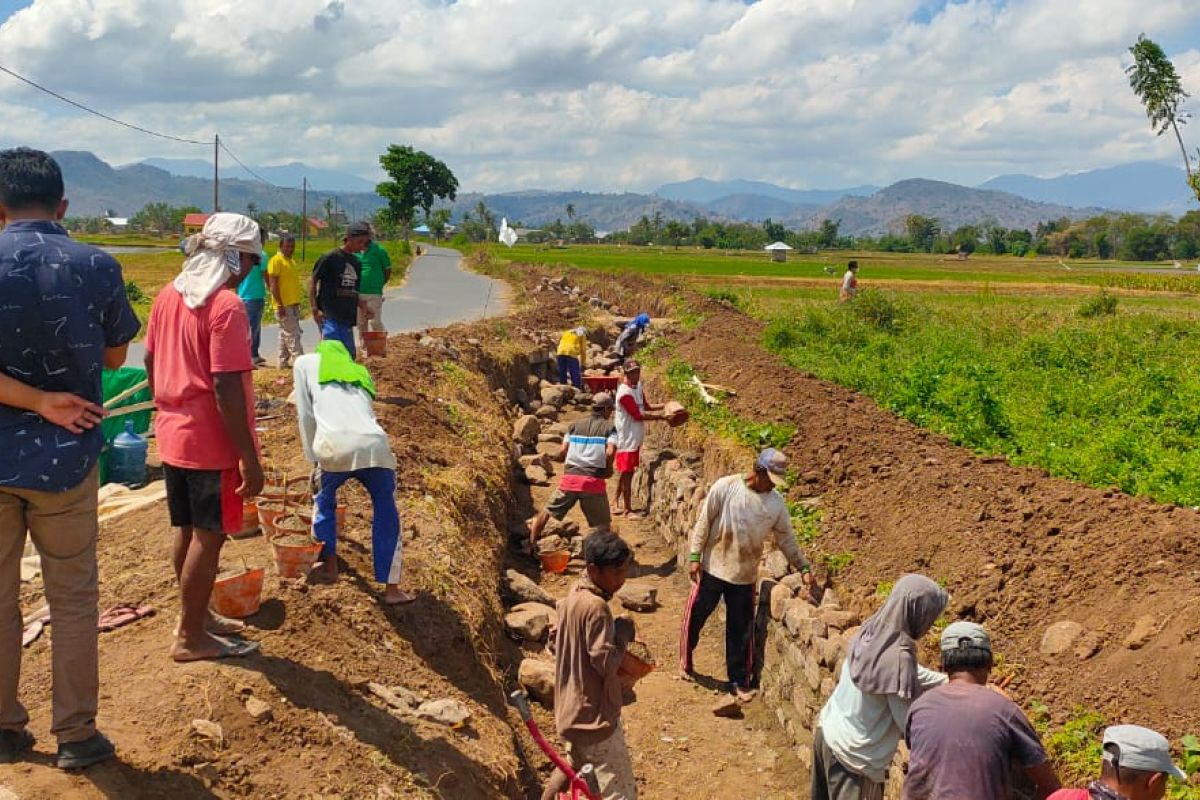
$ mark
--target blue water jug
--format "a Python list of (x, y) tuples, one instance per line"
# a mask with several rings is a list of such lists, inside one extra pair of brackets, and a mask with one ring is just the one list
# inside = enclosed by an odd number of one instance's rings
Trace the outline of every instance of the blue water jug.
[(125, 422), (125, 430), (114, 438), (109, 454), (108, 471), (108, 478), (110, 482), (120, 483), (129, 486), (138, 486), (145, 483), (146, 475), (146, 462), (148, 446), (147, 440), (135, 432), (132, 419)]

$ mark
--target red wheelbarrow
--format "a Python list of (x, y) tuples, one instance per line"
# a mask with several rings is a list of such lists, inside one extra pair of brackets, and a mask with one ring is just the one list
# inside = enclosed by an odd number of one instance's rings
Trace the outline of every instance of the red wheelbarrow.
[(557, 753), (541, 733), (532, 715), (527, 695), (520, 689), (509, 694), (509, 701), (517, 710), (535, 742), (551, 761), (568, 779), (568, 792), (558, 794), (559, 800), (602, 800), (599, 786), (592, 764), (586, 764), (577, 772), (573, 770), (569, 763)]

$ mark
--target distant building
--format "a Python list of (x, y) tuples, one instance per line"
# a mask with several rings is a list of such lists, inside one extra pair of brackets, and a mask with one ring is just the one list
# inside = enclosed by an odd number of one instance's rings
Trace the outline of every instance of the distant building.
[(105, 219), (108, 225), (119, 231), (125, 230), (128, 226), (129, 222), (128, 218), (122, 217), (106, 217)]
[(189, 213), (185, 215), (183, 222), (183, 231), (185, 236), (200, 232), (208, 219), (211, 215), (207, 213)]
[(321, 220), (314, 218), (309, 218), (306, 220), (307, 224), (307, 234), (311, 237), (318, 237), (324, 234), (328, 228), (328, 224)]

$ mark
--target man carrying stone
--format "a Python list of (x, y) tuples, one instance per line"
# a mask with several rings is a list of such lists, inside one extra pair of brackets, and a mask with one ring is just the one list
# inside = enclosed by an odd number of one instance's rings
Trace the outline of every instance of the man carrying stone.
[(293, 258), (295, 247), (295, 236), (286, 232), (280, 237), (279, 250), (270, 260), (267, 266), (267, 274), (270, 293), (273, 300), (279, 325), (279, 339), (278, 368), (289, 369), (293, 359), (304, 353), (300, 323), (300, 306), (302, 291), (297, 266)]
[(762, 450), (749, 474), (735, 474), (718, 479), (710, 488), (689, 539), (689, 577), (694, 585), (684, 610), (680, 636), (680, 676), (686, 680), (694, 679), (692, 656), (704, 624), (722, 599), (726, 608), (726, 658), (728, 683), (740, 702), (749, 702), (755, 696), (750, 684), (754, 647), (755, 587), (758, 577), (758, 567), (768, 535), (810, 588), (812, 581), (810, 566), (798, 544), (784, 497), (774, 488), (783, 482), (788, 459), (773, 447)]
[[(622, 688), (618, 673), (625, 649), (634, 638), (635, 630), (629, 619), (614, 620), (608, 603), (624, 584), (632, 553), (626, 542), (610, 530), (591, 533), (582, 544), (586, 572), (558, 604), (555, 638), (556, 669), (554, 710), (557, 732), (568, 743), (570, 763), (577, 769), (588, 763), (594, 767), (603, 800), (636, 800), (637, 794), (633, 767), (621, 724)], [(565, 776), (556, 770), (544, 790), (541, 800), (555, 800), (565, 783)]]
[(81, 768), (114, 757), (114, 747), (96, 728), (99, 683), (97, 629), (98, 608), (97, 521), (98, 460), (102, 446), (102, 368), (119, 368), (140, 325), (128, 302), (119, 262), (96, 248), (73, 241), (59, 222), (67, 211), (62, 174), (56, 162), (43, 151), (21, 148), (0, 151), (0, 354), (0, 526), (0, 763), (12, 763), (35, 743), (26, 727), (29, 716), (17, 697), (21, 662), (20, 563), (28, 533), (41, 557), (44, 591), (54, 622), (51, 663), (52, 695), (51, 733), (58, 739), (57, 765), (62, 768)]
[(314, 319), (320, 330), (323, 339), (333, 339), (343, 342), (352, 358), (356, 356), (354, 329), (358, 320), (359, 298), (359, 284), (362, 267), (356, 255), (364, 250), (370, 242), (371, 230), (366, 222), (355, 222), (348, 227), (343, 238), (343, 245), (321, 256), (315, 264), (308, 285), (310, 304)]
[(1061, 789), (1050, 796), (1049, 800), (1161, 800), (1165, 797), (1169, 777), (1187, 782), (1188, 776), (1171, 761), (1167, 738), (1152, 730), (1137, 725), (1119, 725), (1106, 728), (1103, 734), (1101, 773), (1099, 780), (1093, 782), (1085, 789)]
[(386, 249), (372, 238), (368, 240), (366, 248), (357, 255), (361, 265), (361, 275), (359, 285), (358, 334), (361, 342), (363, 334), (369, 331), (387, 333), (382, 318), (382, 308), (384, 301), (384, 289), (391, 276), (391, 261)]
[(1004, 800), (1011, 796), (1011, 765), (1018, 764), (1036, 787), (1039, 800), (1059, 788), (1059, 781), (1035, 730), (1018, 706), (987, 683), (993, 663), (991, 639), (983, 627), (975, 623), (960, 621), (947, 626), (940, 636), (941, 668), (949, 682), (922, 694), (909, 708), (905, 738), (910, 748), (909, 766), (903, 787), (903, 800), (956, 800), (967, 797), (983, 800)]
[(589, 526), (594, 529), (607, 527), (612, 522), (606, 487), (606, 479), (611, 475), (616, 449), (615, 431), (612, 421), (614, 402), (610, 394), (602, 392), (593, 396), (591, 417), (571, 423), (555, 460), (565, 462), (564, 474), (560, 479), (558, 488), (545, 509), (538, 514), (531, 526), (530, 539), (531, 548), (536, 552), (537, 542), (551, 515), (561, 521), (576, 503), (580, 505)]

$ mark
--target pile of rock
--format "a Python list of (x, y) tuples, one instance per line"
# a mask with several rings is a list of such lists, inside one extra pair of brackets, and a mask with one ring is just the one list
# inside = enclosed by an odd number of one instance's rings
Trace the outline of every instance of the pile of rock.
[[(552, 292), (561, 294), (569, 298), (581, 301), (585, 299), (584, 294), (580, 288), (571, 284), (566, 276), (550, 277), (542, 277), (540, 282), (532, 288), (534, 293)], [(615, 305), (597, 296), (588, 296), (585, 301), (594, 308), (610, 312), (615, 315), (621, 313)]]

